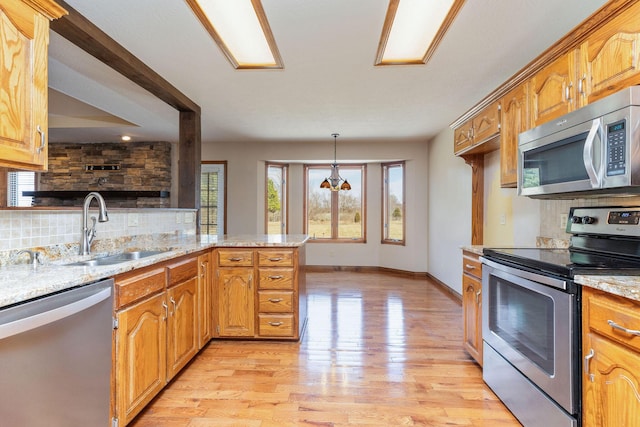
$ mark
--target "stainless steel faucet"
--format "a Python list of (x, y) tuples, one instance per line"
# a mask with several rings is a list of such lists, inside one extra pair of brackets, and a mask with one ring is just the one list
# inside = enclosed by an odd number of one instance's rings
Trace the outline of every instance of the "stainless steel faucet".
[(90, 254), (90, 246), (96, 234), (96, 218), (91, 216), (92, 223), (91, 227), (88, 226), (88, 213), (91, 202), (95, 197), (99, 204), (99, 211), (98, 222), (108, 222), (108, 215), (105, 202), (102, 196), (96, 192), (91, 192), (84, 198), (83, 211), (83, 216), (81, 237), (79, 253), (81, 255), (86, 255)]

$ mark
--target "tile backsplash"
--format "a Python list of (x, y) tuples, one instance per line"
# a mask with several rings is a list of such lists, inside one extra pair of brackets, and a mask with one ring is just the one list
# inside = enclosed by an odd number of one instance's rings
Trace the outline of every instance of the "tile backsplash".
[(571, 207), (600, 206), (640, 206), (640, 196), (635, 196), (631, 197), (605, 197), (578, 199), (562, 200), (541, 200), (540, 225), (540, 236), (549, 239), (569, 240), (570, 236), (560, 225), (561, 221), (561, 215), (567, 215)]
[[(42, 210), (38, 209), (30, 210), (0, 210), (0, 251), (18, 250), (51, 245), (79, 243), (82, 224), (82, 209)], [(104, 223), (97, 223), (95, 241), (102, 239), (118, 239), (126, 236), (173, 233), (183, 235), (196, 235), (196, 210), (190, 209), (109, 209), (109, 221)], [(97, 216), (97, 212), (92, 208), (89, 216)]]

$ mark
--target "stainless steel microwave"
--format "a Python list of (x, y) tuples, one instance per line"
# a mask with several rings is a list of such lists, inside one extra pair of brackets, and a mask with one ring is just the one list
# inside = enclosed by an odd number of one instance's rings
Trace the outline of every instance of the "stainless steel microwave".
[(520, 134), (518, 152), (518, 194), (538, 198), (569, 198), (621, 194), (640, 194), (640, 86), (632, 86), (561, 117)]

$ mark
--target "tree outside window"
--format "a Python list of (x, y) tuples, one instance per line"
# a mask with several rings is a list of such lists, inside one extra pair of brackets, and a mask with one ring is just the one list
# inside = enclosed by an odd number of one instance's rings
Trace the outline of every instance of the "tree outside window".
[(265, 229), (267, 234), (287, 234), (287, 180), (288, 166), (284, 164), (266, 163), (266, 210), (265, 208), (266, 223)]
[(312, 240), (360, 242), (364, 242), (366, 237), (364, 201), (365, 187), (365, 165), (341, 165), (339, 169), (341, 177), (347, 180), (351, 185), (351, 190), (332, 191), (320, 188), (321, 182), (332, 173), (329, 165), (305, 165), (306, 188), (305, 207), (305, 233), (309, 235)]
[(404, 162), (382, 163), (383, 175), (383, 236), (382, 243), (405, 244), (405, 224), (404, 181)]

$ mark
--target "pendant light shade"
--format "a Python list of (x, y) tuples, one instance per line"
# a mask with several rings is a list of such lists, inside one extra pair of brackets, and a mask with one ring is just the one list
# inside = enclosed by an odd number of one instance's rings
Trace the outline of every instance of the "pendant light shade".
[(346, 179), (343, 179), (339, 174), (338, 164), (337, 163), (336, 157), (337, 137), (340, 135), (337, 133), (333, 133), (332, 135), (334, 138), (334, 161), (331, 165), (331, 173), (329, 177), (325, 178), (323, 182), (320, 184), (320, 188), (326, 189), (330, 189), (332, 191), (347, 190), (351, 190), (351, 186)]

